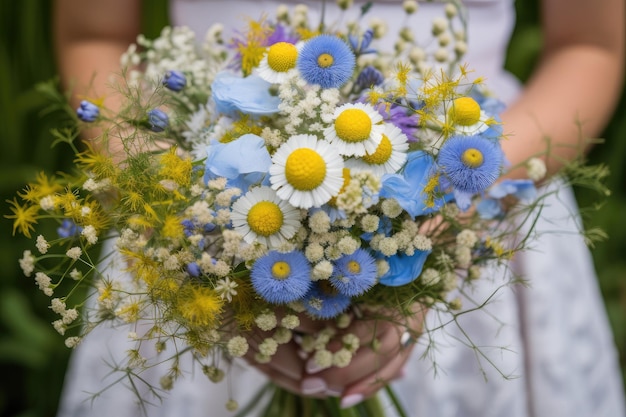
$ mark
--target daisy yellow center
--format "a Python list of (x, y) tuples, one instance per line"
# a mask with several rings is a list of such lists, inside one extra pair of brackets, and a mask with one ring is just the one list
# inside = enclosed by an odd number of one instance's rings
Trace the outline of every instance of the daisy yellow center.
[(247, 222), (251, 230), (258, 235), (267, 237), (276, 233), (279, 231), (283, 224), (283, 214), (279, 206), (273, 202), (265, 201), (261, 201), (252, 206), (248, 212), (247, 218)]
[(381, 165), (385, 163), (390, 159), (392, 152), (392, 147), (391, 142), (387, 136), (383, 134), (382, 139), (375, 152), (371, 154), (367, 154), (361, 158), (366, 162), (371, 165)]
[(353, 274), (357, 274), (360, 273), (361, 269), (360, 264), (357, 262), (353, 260), (347, 263), (347, 268), (349, 272)]
[(322, 68), (327, 68), (331, 66), (333, 64), (334, 60), (333, 56), (327, 53), (320, 54), (317, 60), (318, 65)]
[(470, 126), (476, 123), (480, 120), (480, 106), (475, 100), (469, 97), (460, 97), (462, 98), (455, 99), (450, 110), (449, 115), (455, 124), (463, 126)]
[(463, 163), (467, 166), (471, 168), (477, 168), (482, 165), (484, 160), (483, 155), (478, 149), (473, 148), (469, 148), (464, 151), (461, 157)]
[(297, 190), (304, 191), (310, 191), (321, 185), (326, 176), (326, 164), (323, 158), (314, 150), (307, 148), (299, 148), (292, 152), (287, 159), (285, 169), (285, 175), (288, 182), (291, 186)]
[(293, 44), (285, 42), (279, 42), (270, 46), (268, 52), (268, 64), (271, 69), (277, 72), (286, 72), (295, 67), (297, 59), (297, 49)]
[(344, 110), (337, 118), (335, 121), (335, 129), (338, 137), (344, 141), (349, 142), (356, 143), (364, 141), (369, 138), (372, 127), (372, 122), (370, 116), (365, 111), (355, 108)]
[(284, 261), (279, 261), (275, 263), (274, 263), (272, 267), (272, 275), (274, 279), (283, 280), (288, 278), (291, 271), (290, 272), (290, 267), (288, 263)]

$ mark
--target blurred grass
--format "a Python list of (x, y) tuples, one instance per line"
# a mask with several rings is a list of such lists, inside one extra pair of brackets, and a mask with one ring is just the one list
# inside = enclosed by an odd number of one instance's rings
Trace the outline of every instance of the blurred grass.
[[(51, 0), (27, 0), (15, 1), (1, 0), (0, 5), (0, 141), (2, 148), (0, 155), (0, 215), (9, 212), (5, 200), (9, 199), (41, 170), (51, 173), (69, 166), (72, 158), (57, 148), (51, 150), (49, 129), (59, 124), (61, 115), (41, 114), (47, 104), (45, 98), (34, 90), (34, 84), (52, 79), (56, 74), (51, 41)], [(11, 223), (0, 216), (0, 367), (3, 377), (0, 383), (0, 416), (33, 417), (54, 416), (70, 351), (64, 346), (62, 338), (52, 329), (50, 322), (56, 318), (47, 307), (49, 300), (38, 291), (32, 279), (23, 276), (17, 262), (25, 248), (30, 250), (33, 243), (21, 237), (11, 237)], [(602, 291), (623, 362), (626, 355), (626, 259), (623, 255), (626, 245), (626, 228), (622, 227), (621, 219), (626, 209), (625, 165), (621, 162), (626, 153), (626, 119), (615, 116), (602, 136), (608, 141), (591, 152), (590, 161), (607, 163), (613, 173), (608, 182), (613, 194), (608, 203), (587, 222), (590, 227), (599, 226), (609, 233), (609, 240), (596, 246), (594, 253)], [(526, 79), (533, 67), (542, 40), (537, 21), (537, 1), (518, 2), (519, 21), (512, 41), (507, 63), (508, 68), (522, 80)], [(156, 36), (167, 20), (166, 0), (152, 0), (145, 10), (143, 32), (150, 37)], [(583, 190), (576, 191), (583, 206), (592, 204), (597, 196)], [(626, 104), (624, 97), (615, 115), (626, 115)]]

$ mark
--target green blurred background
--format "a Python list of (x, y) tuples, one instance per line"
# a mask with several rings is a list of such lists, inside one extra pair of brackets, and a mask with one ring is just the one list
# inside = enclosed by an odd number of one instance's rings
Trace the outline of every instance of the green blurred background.
[[(56, 73), (51, 42), (51, 0), (0, 0), (0, 144), (0, 214), (7, 214), (9, 210), (5, 200), (9, 199), (40, 171), (51, 173), (69, 166), (73, 155), (63, 153), (61, 148), (51, 148), (50, 129), (59, 124), (59, 114), (43, 112), (49, 103), (44, 96), (34, 89), (35, 84), (53, 79)], [(55, 415), (65, 369), (70, 352), (50, 324), (57, 317), (48, 309), (49, 299), (38, 290), (32, 278), (24, 278), (17, 262), (25, 249), (31, 249), (32, 242), (21, 237), (11, 237), (11, 222), (0, 216), (0, 376), (0, 416), (41, 417)], [(597, 245), (593, 251), (602, 291), (624, 368), (626, 360), (626, 227), (621, 226), (626, 207), (625, 159), (626, 155), (626, 97), (623, 93), (620, 105), (602, 137), (606, 139), (606, 144), (596, 147), (589, 158), (595, 163), (602, 162), (609, 165), (611, 172), (608, 184), (613, 193), (607, 203), (588, 220), (588, 227), (602, 227), (609, 235), (609, 239)], [(542, 40), (537, 17), (537, 0), (518, 1), (518, 20), (507, 64), (512, 72), (524, 81), (533, 67)], [(151, 0), (145, 9), (143, 32), (149, 37), (157, 36), (161, 27), (167, 23), (167, 0)], [(576, 190), (581, 205), (588, 206), (597, 200), (597, 194), (584, 190)]]

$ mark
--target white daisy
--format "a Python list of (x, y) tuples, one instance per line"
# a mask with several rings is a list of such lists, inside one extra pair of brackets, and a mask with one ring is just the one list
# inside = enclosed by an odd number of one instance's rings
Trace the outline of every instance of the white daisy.
[(269, 248), (275, 248), (294, 236), (300, 227), (300, 215), (299, 210), (277, 196), (276, 192), (269, 187), (264, 186), (253, 188), (233, 203), (231, 217), (233, 228), (248, 243), (260, 242)]
[(314, 206), (318, 207), (327, 202), (338, 193), (344, 183), (343, 174), (344, 160), (329, 143), (322, 140), (318, 140), (316, 136), (312, 135), (301, 134), (290, 137), (287, 142), (281, 145), (272, 157), (272, 165), (269, 170), (272, 188), (277, 191), (277, 195), (284, 200), (289, 201), (293, 206), (306, 209)]
[(387, 173), (395, 173), (403, 166), (406, 161), (407, 157), (406, 153), (409, 147), (407, 136), (397, 127), (393, 124), (387, 123), (380, 143), (375, 152), (367, 153), (363, 157), (349, 159), (345, 161), (346, 166), (355, 172), (368, 171), (379, 177)]
[(464, 135), (476, 135), (486, 131), (490, 126), (486, 123), (490, 118), (480, 107), (476, 101), (470, 97), (462, 97), (454, 100), (448, 110), (445, 116), (441, 116), (441, 122), (451, 124), (456, 133)]
[(266, 81), (273, 83), (282, 83), (287, 79), (287, 75), (289, 71), (295, 68), (298, 55), (298, 49), (296, 45), (286, 42), (278, 42), (268, 47), (256, 71), (257, 75)]
[(349, 156), (362, 156), (366, 154), (375, 152), (382, 138), (384, 127), (381, 123), (383, 119), (373, 106), (365, 103), (347, 103), (335, 109), (333, 116), (333, 121), (330, 126), (325, 129), (324, 134), (325, 137), (339, 154)]

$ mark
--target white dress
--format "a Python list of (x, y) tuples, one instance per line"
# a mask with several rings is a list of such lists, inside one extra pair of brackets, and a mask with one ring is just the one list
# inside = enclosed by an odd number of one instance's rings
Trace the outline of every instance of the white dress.
[[(474, 351), (458, 341), (467, 341), (454, 324), (433, 335), (433, 357), (421, 358), (425, 347), (418, 346), (405, 368), (406, 376), (393, 384), (409, 416), (416, 417), (623, 417), (626, 413), (616, 351), (598, 288), (590, 254), (575, 229), (577, 208), (571, 190), (561, 187), (558, 194), (548, 197), (537, 231), (542, 235), (532, 250), (518, 257), (513, 268), (528, 281), (528, 287), (510, 286), (500, 291), (484, 310), (462, 317), (461, 326), (485, 357), (477, 357)], [(105, 361), (123, 361), (123, 352), (130, 347), (126, 333), (132, 329), (101, 329), (92, 333), (76, 350), (71, 361), (58, 417), (82, 416), (118, 417), (139, 415), (140, 409), (126, 384), (118, 384), (91, 402), (89, 393), (96, 393), (115, 379)], [(513, 0), (474, 0), (465, 2), (469, 12), (469, 52), (466, 58), (478, 75), (486, 77), (488, 85), (506, 102), (513, 101), (519, 89), (518, 83), (502, 69), (507, 43), (515, 20)], [(147, 407), (148, 417), (211, 417), (232, 416), (224, 407), (225, 400), (232, 397), (244, 404), (266, 380), (258, 371), (236, 363), (231, 383), (211, 384), (200, 370), (189, 367), (159, 405)], [(172, 0), (171, 12), (173, 23), (189, 25), (200, 37), (213, 22), (225, 23), (225, 32), (243, 26), (246, 17), (259, 18), (264, 11), (271, 16), (279, 3), (296, 4), (290, 1)], [(421, 4), (415, 27), (426, 37), (433, 17), (441, 15), (441, 5)], [(370, 15), (391, 22), (397, 19), (401, 1), (375, 2)], [(484, 280), (473, 295), (477, 298), (490, 296), (497, 281)], [(157, 386), (163, 369), (152, 369), (141, 375)], [(319, 19), (320, 1), (307, 3), (312, 19)], [(335, 2), (329, 1), (328, 13), (332, 13)], [(428, 317), (433, 328), (438, 317)], [(542, 233), (556, 230), (563, 233)]]

